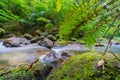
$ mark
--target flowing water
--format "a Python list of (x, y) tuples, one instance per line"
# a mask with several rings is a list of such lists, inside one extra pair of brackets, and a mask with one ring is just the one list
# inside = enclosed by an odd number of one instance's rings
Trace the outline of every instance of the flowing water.
[[(6, 47), (2, 45), (2, 40), (0, 43), (0, 66), (3, 65), (17, 65), (21, 63), (27, 63), (32, 62), (35, 58), (39, 58), (40, 56), (40, 60), (43, 62), (45, 62), (44, 59), (45, 55), (46, 57), (46, 52), (47, 54), (50, 50), (44, 47), (40, 46), (36, 44), (31, 44), (26, 46), (20, 47), (16, 47), (12, 48)], [(55, 51), (57, 53), (58, 57), (62, 51), (67, 50), (72, 50), (82, 52), (89, 51), (84, 45), (76, 44), (67, 44), (69, 45), (58, 47), (53, 47), (51, 50)], [(120, 53), (120, 45), (113, 44), (108, 50), (108, 51), (116, 53)], [(106, 43), (105, 46), (101, 47), (97, 47), (97, 50), (96, 47), (93, 47), (93, 49), (103, 53), (107, 45)]]
[(2, 42), (0, 42), (0, 65), (17, 65), (23, 63), (28, 63), (34, 61), (35, 58), (37, 58), (42, 55), (46, 53), (47, 51), (48, 53), (48, 49), (44, 47), (40, 46), (36, 44), (31, 44), (26, 46), (20, 47), (16, 47), (12, 48), (6, 47), (2, 45)]
[[(120, 45), (113, 43), (107, 50), (108, 52), (112, 52), (118, 54), (116, 53), (120, 53)], [(103, 44), (105, 45), (101, 47), (93, 47), (93, 49), (99, 52), (104, 53), (105, 50), (107, 46), (107, 44)]]

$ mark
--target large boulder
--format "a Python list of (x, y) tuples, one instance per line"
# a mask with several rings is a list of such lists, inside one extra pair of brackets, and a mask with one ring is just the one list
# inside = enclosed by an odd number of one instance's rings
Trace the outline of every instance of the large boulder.
[(12, 38), (9, 38), (3, 41), (3, 45), (7, 47), (18, 47), (30, 44), (30, 41), (24, 38), (14, 37), (10, 37)]
[(54, 45), (54, 43), (50, 40), (46, 38), (44, 39), (41, 41), (42, 40), (38, 41), (39, 46), (40, 45), (48, 48), (52, 48)]

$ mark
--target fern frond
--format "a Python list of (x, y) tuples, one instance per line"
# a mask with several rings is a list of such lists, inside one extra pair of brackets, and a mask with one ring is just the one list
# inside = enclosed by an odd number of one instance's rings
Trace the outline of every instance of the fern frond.
[[(114, 23), (113, 22), (115, 18), (115, 22), (116, 22), (116, 15), (117, 17), (120, 13), (120, 9), (119, 11), (120, 7), (120, 2), (119, 2), (115, 0), (107, 1), (99, 0), (101, 1), (95, 0), (91, 0), (87, 3), (83, 0), (77, 2), (77, 7), (75, 4), (75, 10), (73, 9), (72, 15), (71, 13), (68, 15), (67, 16), (62, 24), (61, 23), (60, 30), (60, 37), (68, 36), (66, 37), (68, 38), (71, 36), (69, 35), (74, 35), (75, 32), (80, 33), (82, 31), (83, 31), (84, 37), (83, 37), (87, 44), (89, 44), (89, 45), (94, 43), (95, 41), (96, 43), (96, 39), (102, 37), (105, 33), (109, 26), (105, 26), (106, 24), (113, 23), (112, 25), (111, 25), (112, 27), (115, 23)], [(117, 23), (116, 27), (118, 25)]]

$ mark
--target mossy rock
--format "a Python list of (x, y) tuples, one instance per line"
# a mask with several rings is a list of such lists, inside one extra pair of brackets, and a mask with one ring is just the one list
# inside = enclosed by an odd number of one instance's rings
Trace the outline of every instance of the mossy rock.
[(59, 39), (61, 40), (57, 40), (56, 44), (61, 45), (67, 45), (68, 43), (68, 41), (66, 40)]
[(120, 78), (120, 69), (119, 69), (115, 67), (115, 63), (119, 63), (118, 62), (114, 57), (106, 58), (106, 56), (104, 57), (106, 62), (105, 64), (105, 68), (104, 70), (100, 70), (94, 65), (97, 65), (97, 63), (101, 57), (103, 55), (96, 53), (83, 53), (85, 54), (77, 55), (73, 56), (68, 59), (62, 66), (57, 68), (53, 70), (51, 74), (47, 77), (47, 80), (119, 80)]
[(73, 37), (69, 40), (74, 41), (76, 41), (78, 39)]
[(47, 38), (53, 41), (56, 41), (57, 40), (55, 36), (50, 34), (50, 35), (47, 36)]
[(7, 79), (12, 80), (45, 80), (47, 76), (52, 68), (50, 65), (39, 62), (35, 63), (32, 67), (32, 68), (27, 71), (25, 66), (21, 66), (17, 68), (12, 70), (11, 72), (0, 77), (0, 80), (9, 80)]
[(0, 37), (1, 37), (6, 33), (4, 29), (0, 28)]
[(94, 46), (97, 47), (103, 47), (105, 45), (101, 43), (95, 43)]
[(85, 41), (83, 40), (76, 40), (76, 43), (83, 44), (85, 44)]

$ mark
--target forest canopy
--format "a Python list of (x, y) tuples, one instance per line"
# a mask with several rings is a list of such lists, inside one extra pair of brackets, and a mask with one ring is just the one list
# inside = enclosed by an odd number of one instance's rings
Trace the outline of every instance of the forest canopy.
[[(12, 0), (1, 0), (0, 3), (0, 27), (4, 32), (9, 33), (16, 33), (16, 31), (22, 33), (26, 32), (30, 32), (35, 29), (39, 29), (43, 31), (48, 31), (51, 29), (57, 30), (56, 31), (60, 38), (69, 39), (72, 37), (78, 38), (79, 39), (83, 39), (88, 44), (93, 44), (96, 40), (98, 38), (102, 37), (106, 37), (111, 38), (109, 37), (113, 34), (117, 36), (120, 36), (120, 32), (119, 34), (120, 28), (119, 29), (120, 23), (120, 0), (16, 0), (18, 1)], [(113, 33), (116, 32), (115, 34)]]

